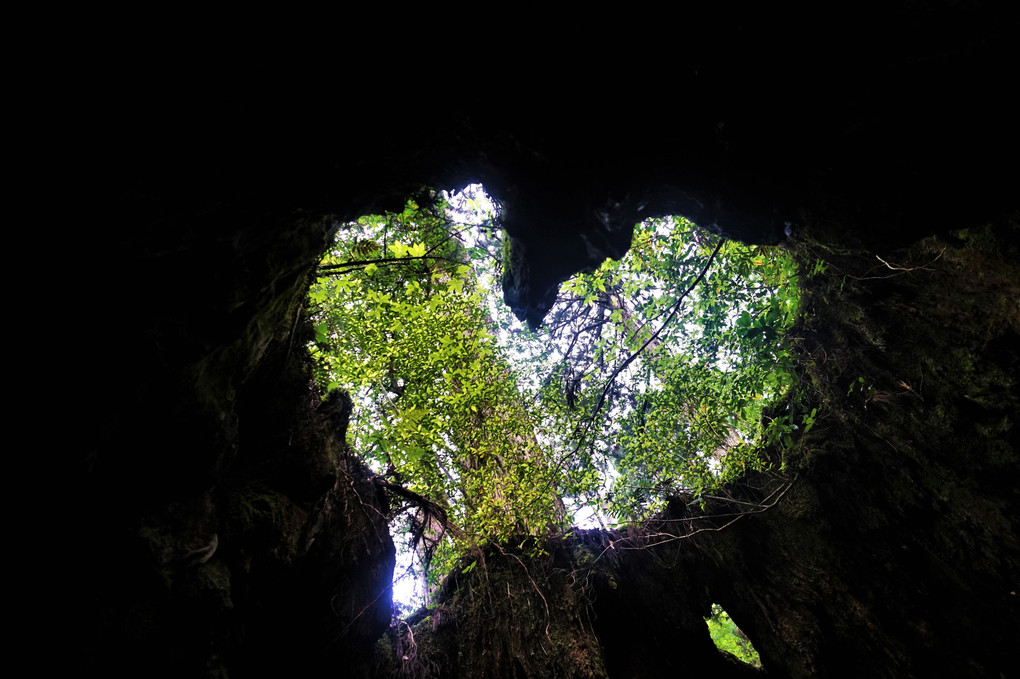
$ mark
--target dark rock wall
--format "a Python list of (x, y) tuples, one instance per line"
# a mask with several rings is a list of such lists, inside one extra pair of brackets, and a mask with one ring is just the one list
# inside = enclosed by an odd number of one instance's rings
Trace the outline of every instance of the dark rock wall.
[[(778, 469), (734, 482), (704, 505), (677, 498), (658, 522), (628, 531), (581, 531), (545, 544), (549, 554), (491, 552), (466, 575), (450, 579), (437, 608), (458, 624), (435, 634), (430, 618), (395, 629), (396, 645), (418, 639), (413, 663), (402, 666), (410, 674), (430, 668), (438, 676), (583, 676), (642, 677), (687, 672), (717, 676), (758, 676), (762, 673), (718, 654), (704, 624), (712, 603), (720, 604), (754, 643), (769, 677), (1009, 677), (1016, 667), (1012, 641), (1020, 630), (1017, 584), (1020, 580), (1020, 465), (1017, 423), (1020, 419), (1020, 222), (1008, 221), (877, 253), (835, 233), (806, 233), (789, 244), (807, 272), (822, 257), (826, 267), (804, 281), (805, 318), (792, 333), (803, 356), (802, 399), (767, 415), (819, 413), (816, 424), (786, 449), (770, 451)], [(571, 673), (553, 670), (565, 661), (543, 635), (552, 605), (557, 633), (589, 652)]]
[(321, 671), (375, 639), (389, 624), (394, 550), (387, 531), (385, 503), (344, 444), (350, 401), (319, 402), (303, 347), (310, 331), (302, 312), (309, 274), (330, 232), (329, 221), (272, 223), (262, 232), (244, 229), (242, 215), (215, 208), (165, 224), (131, 244), (139, 248), (127, 265), (105, 271), (93, 291), (112, 296), (124, 288), (114, 309), (86, 309), (88, 326), (100, 330), (78, 342), (78, 349), (90, 357), (80, 446), (72, 450), (75, 477), (65, 496), (73, 507), (70, 553), (77, 555), (69, 616), (75, 632), (69, 656), (84, 670), (119, 676), (258, 676)]
[[(61, 449), (58, 492), (67, 528), (51, 560), (69, 582), (58, 609), (68, 611), (69, 652), (79, 669), (136, 676), (254, 676), (291, 667), (309, 673), (335, 662), (352, 672), (386, 622), (392, 551), (381, 517), (386, 508), (343, 447), (334, 412), (321, 410), (301, 360), (303, 289), (333, 222), (392, 207), (423, 185), (453, 188), (481, 180), (501, 203), (521, 263), (507, 295), (521, 317), (539, 320), (552, 285), (628, 245), (627, 225), (644, 216), (679, 212), (728, 235), (765, 243), (800, 234), (834, 257), (833, 276), (850, 275), (844, 292), (818, 292), (816, 325), (804, 329), (817, 387), (837, 408), (805, 439), (787, 507), (705, 541), (698, 576), (748, 633), (775, 674), (838, 674), (848, 666), (867, 676), (978, 675), (1003, 668), (1005, 641), (1016, 636), (1016, 557), (1015, 324), (1009, 325), (1016, 270), (992, 255), (945, 254), (926, 271), (929, 251), (901, 257), (894, 250), (925, 235), (995, 222), (999, 250), (1016, 241), (1004, 228), (1016, 207), (1017, 141), (1009, 83), (1016, 81), (1009, 20), (994, 3), (910, 2), (830, 13), (713, 4), (668, 27), (669, 40), (639, 31), (644, 48), (613, 56), (596, 40), (590, 57), (552, 63), (527, 75), (483, 64), (460, 90), (400, 72), (377, 73), (363, 63), (318, 69), (197, 70), (132, 49), (133, 61), (69, 66), (60, 96), (91, 103), (58, 133), (72, 221), (60, 234), (60, 252), (74, 254), (57, 310), (63, 329), (49, 355), (84, 393), (60, 409), (72, 440)], [(603, 621), (604, 668), (627, 677), (627, 654), (612, 650), (613, 626)], [(890, 279), (862, 280), (892, 273), (871, 256), (920, 270)]]
[(679, 540), (666, 549), (656, 548), (646, 536), (624, 532), (589, 530), (539, 545), (530, 540), (517, 547), (491, 548), (467, 561), (467, 572), (457, 571), (446, 580), (435, 605), (397, 623), (377, 650), (379, 677), (512, 677), (523, 679), (554, 677), (623, 679), (688, 673), (707, 674), (728, 679), (761, 676), (760, 672), (715, 649), (705, 621), (712, 605), (705, 584), (689, 575), (697, 552), (677, 548)]
[(803, 242), (794, 245), (806, 258), (825, 257), (829, 269), (806, 283), (806, 319), (799, 330), (808, 385), (822, 413), (817, 425), (786, 454), (788, 473), (797, 476), (781, 505), (721, 532), (694, 539), (712, 565), (706, 576), (714, 597), (752, 638), (768, 668), (784, 676), (1008, 676), (1015, 665), (1008, 640), (1020, 630), (1016, 583), (1020, 574), (1017, 419), (1020, 414), (1017, 331), (1020, 326), (1020, 276), (1015, 257), (1020, 240), (1017, 222), (973, 230), (955, 239), (928, 238), (908, 248), (880, 252), (844, 246)]
[[(579, 676), (641, 677), (694, 672), (716, 676), (754, 676), (758, 673), (715, 652), (704, 623), (712, 602), (722, 605), (754, 644), (770, 677), (1007, 677), (1016, 668), (1012, 641), (1020, 630), (1020, 461), (1017, 423), (1020, 419), (1020, 222), (1008, 221), (877, 252), (845, 234), (804, 232), (788, 244), (807, 272), (822, 259), (826, 267), (803, 281), (805, 318), (791, 334), (802, 356), (802, 403), (779, 408), (767, 416), (793, 414), (796, 421), (817, 406), (818, 421), (788, 448), (769, 451), (782, 469), (746, 477), (703, 505), (678, 497), (659, 521), (628, 532), (583, 531), (547, 547), (552, 555), (488, 556), (465, 577), (455, 578), (439, 604), (453, 610), (459, 626), (434, 637), (426, 628), (412, 628), (429, 641), (414, 661), (423, 668), (436, 657), (439, 676), (472, 676), (473, 657), (495, 647), (482, 630), (524, 630), (526, 642), (501, 648), (502, 667), (519, 670), (478, 676), (550, 676), (547, 665), (528, 666), (529, 652), (541, 642), (547, 601), (565, 604), (555, 618), (582, 648), (593, 633), (598, 655)], [(503, 594), (510, 571), (514, 590), (532, 591), (515, 599)], [(490, 597), (480, 611), (471, 596)]]

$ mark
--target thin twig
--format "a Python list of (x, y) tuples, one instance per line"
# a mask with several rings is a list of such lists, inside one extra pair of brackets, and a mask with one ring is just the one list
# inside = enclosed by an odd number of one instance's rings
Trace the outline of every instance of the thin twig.
[(715, 258), (725, 241), (721, 238), (705, 265), (692, 283), (680, 296), (673, 305), (669, 315), (658, 328), (645, 342), (617, 367), (605, 382), (598, 401), (586, 423), (578, 444), (568, 457), (573, 457), (580, 449), (598, 414), (604, 405), (608, 392), (621, 372), (633, 362), (652, 342), (656, 341), (664, 329), (668, 327), (678, 313), (682, 303), (686, 298), (704, 278)]
[(521, 565), (536, 591), (543, 601), (546, 615), (546, 620), (545, 635), (551, 639), (549, 634), (550, 616), (550, 611), (548, 603), (542, 592), (528, 570), (522, 559), (515, 554), (510, 553), (509, 555), (516, 559)]
[(916, 271), (930, 271), (929, 267), (937, 261), (944, 253), (947, 248), (943, 248), (931, 261), (921, 266), (913, 267), (904, 267), (891, 264), (877, 255), (874, 256), (887, 268), (897, 273), (881, 276), (867, 276), (863, 277), (849, 276), (851, 278), (858, 281), (875, 280), (881, 280), (895, 277)]
[(341, 273), (347, 273), (339, 270), (343, 269), (348, 269), (353, 270), (373, 264), (379, 265), (380, 264), (388, 265), (395, 264), (407, 264), (413, 261), (430, 259), (449, 262), (460, 265), (465, 263), (464, 262), (445, 257), (427, 254), (420, 256), (412, 256), (397, 258), (381, 258), (361, 260), (355, 260), (337, 264), (317, 266), (316, 272), (320, 275), (331, 275)]

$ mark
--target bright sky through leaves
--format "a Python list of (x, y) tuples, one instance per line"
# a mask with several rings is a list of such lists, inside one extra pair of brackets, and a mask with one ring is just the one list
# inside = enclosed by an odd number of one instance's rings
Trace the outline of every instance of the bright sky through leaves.
[(370, 216), (342, 227), (310, 293), (317, 338), (311, 349), (323, 389), (347, 389), (357, 404), (349, 435), (350, 446), (379, 474), (432, 503), (431, 510), (409, 503), (394, 517), (395, 533), (412, 559), (402, 568), (421, 572), (426, 561), (433, 577), (444, 574), (458, 557), (486, 543), (554, 532), (580, 520), (607, 525), (639, 521), (658, 511), (669, 497), (682, 493), (692, 498), (764, 464), (757, 452), (765, 441), (782, 441), (796, 425), (783, 413), (762, 421), (763, 407), (778, 402), (793, 384), (792, 355), (785, 336), (797, 311), (794, 264), (781, 250), (722, 242), (682, 218), (662, 218), (638, 224), (629, 254), (565, 282), (540, 331), (530, 332), (503, 305), (499, 272), (507, 235), (500, 230), (498, 210), (476, 185), (461, 192), (420, 198), (399, 215)]

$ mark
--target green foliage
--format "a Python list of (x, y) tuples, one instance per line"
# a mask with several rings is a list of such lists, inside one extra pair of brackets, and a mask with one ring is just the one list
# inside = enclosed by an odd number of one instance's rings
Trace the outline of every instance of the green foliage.
[(319, 384), (326, 389), (342, 388), (354, 395), (357, 406), (350, 428), (354, 449), (369, 458), (374, 469), (410, 491), (431, 501), (439, 511), (414, 516), (416, 537), (445, 569), (459, 553), (496, 537), (522, 533), (539, 534), (556, 525), (562, 516), (554, 467), (533, 435), (535, 416), (495, 342), (486, 313), (484, 295), (471, 271), (469, 250), (451, 233), (443, 202), (435, 202), (426, 211), (411, 203), (402, 215), (369, 216), (342, 230), (334, 249), (321, 261), (321, 275), (308, 294), (315, 307), (316, 344), (310, 349), (317, 363)]
[(601, 464), (606, 481), (615, 476), (611, 491), (599, 491), (598, 504), (622, 519), (639, 518), (657, 510), (664, 499), (683, 491), (696, 496), (765, 463), (758, 452), (765, 443), (792, 444), (791, 434), (797, 427), (788, 413), (762, 421), (763, 410), (786, 396), (794, 382), (794, 355), (786, 336), (799, 310), (795, 265), (790, 257), (777, 249), (718, 242), (684, 218), (668, 218), (638, 224), (631, 250), (620, 262), (608, 260), (595, 271), (567, 282), (542, 337), (556, 347), (543, 395), (545, 410), (557, 419), (556, 428), (572, 434), (572, 450), (582, 469)]
[(706, 620), (712, 640), (720, 650), (731, 654), (740, 660), (757, 668), (761, 668), (761, 662), (758, 653), (753, 647), (750, 641), (736, 625), (727, 613), (718, 604), (713, 604), (711, 616)]
[[(310, 292), (316, 341), (311, 348), (323, 389), (346, 389), (358, 404), (349, 429), (353, 447), (391, 481), (433, 504), (418, 504), (411, 521), (412, 543), (438, 559), (432, 570), (441, 573), (460, 555), (487, 542), (560, 528), (567, 519), (563, 499), (573, 511), (585, 506), (602, 520), (639, 521), (678, 493), (698, 495), (766, 464), (758, 452), (764, 444), (790, 444), (793, 430), (812, 427), (816, 411), (797, 423), (789, 411), (762, 416), (794, 387), (793, 354), (786, 337), (799, 308), (793, 261), (779, 249), (720, 242), (683, 218), (650, 220), (637, 226), (630, 253), (565, 283), (544, 327), (537, 334), (521, 326), (500, 302), (498, 262), (509, 255), (494, 215), (461, 196), (456, 207), (434, 195), (396, 214), (369, 216), (342, 228)], [(473, 214), (470, 225), (453, 221)]]

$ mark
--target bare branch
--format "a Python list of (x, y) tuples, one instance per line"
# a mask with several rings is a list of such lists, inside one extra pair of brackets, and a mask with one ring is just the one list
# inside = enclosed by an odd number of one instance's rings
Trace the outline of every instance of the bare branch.
[(586, 423), (581, 439), (569, 457), (573, 457), (582, 447), (584, 438), (587, 434), (604, 404), (609, 391), (619, 374), (631, 364), (645, 349), (653, 343), (675, 318), (682, 304), (686, 298), (704, 278), (724, 242), (721, 238), (705, 265), (692, 283), (678, 298), (672, 306), (670, 313), (655, 332), (636, 350), (616, 368), (605, 382), (596, 405)]

